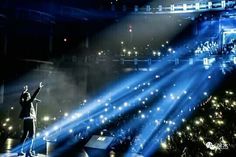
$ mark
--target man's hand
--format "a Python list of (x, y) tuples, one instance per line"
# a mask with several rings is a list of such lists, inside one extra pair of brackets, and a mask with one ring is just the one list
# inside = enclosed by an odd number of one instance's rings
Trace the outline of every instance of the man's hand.
[(43, 86), (42, 82), (39, 83), (39, 88), (42, 88), (44, 85)]
[(24, 93), (28, 91), (28, 85), (25, 85), (24, 88), (24, 92), (23, 90)]

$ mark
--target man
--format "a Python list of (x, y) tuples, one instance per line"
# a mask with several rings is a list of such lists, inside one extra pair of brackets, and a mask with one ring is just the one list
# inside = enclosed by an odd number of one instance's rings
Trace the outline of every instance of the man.
[(33, 101), (37, 100), (38, 101), (38, 99), (36, 99), (36, 97), (43, 85), (41, 81), (38, 88), (31, 97), (29, 92), (28, 91), (28, 85), (24, 86), (24, 90), (21, 95), (20, 99), (20, 103), (22, 107), (22, 109), (19, 116), (20, 119), (23, 119), (23, 135), (21, 139), (21, 145), (22, 143), (21, 150), (18, 154), (18, 156), (25, 155), (23, 152), (23, 146), (27, 138), (28, 138), (29, 142), (29, 147), (27, 147), (26, 153), (26, 157), (30, 157), (34, 156), (32, 153), (33, 140), (35, 135), (35, 131), (36, 113), (33, 105)]

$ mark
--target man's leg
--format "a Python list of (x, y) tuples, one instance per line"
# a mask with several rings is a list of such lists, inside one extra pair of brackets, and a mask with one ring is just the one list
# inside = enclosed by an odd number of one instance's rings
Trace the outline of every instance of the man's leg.
[(28, 128), (26, 123), (24, 119), (23, 126), (23, 134), (20, 141), (21, 147), (20, 153), (19, 151), (18, 154), (19, 156), (24, 155), (23, 151), (24, 153), (24, 144), (27, 138), (28, 134)]
[(28, 127), (29, 131), (28, 129), (29, 135), (28, 133), (29, 143), (29, 147), (27, 149), (26, 156), (30, 156), (29, 157), (33, 156), (32, 153), (33, 142), (35, 133), (35, 123), (33, 119), (29, 119), (28, 122), (29, 129)]

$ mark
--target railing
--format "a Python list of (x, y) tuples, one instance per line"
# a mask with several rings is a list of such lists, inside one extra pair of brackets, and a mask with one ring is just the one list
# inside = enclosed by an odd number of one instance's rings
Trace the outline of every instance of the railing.
[(16, 17), (18, 18), (27, 19), (38, 22), (45, 23), (55, 23), (55, 17), (53, 15), (43, 12), (36, 10), (27, 9), (21, 8), (17, 8), (16, 11)]
[(139, 8), (138, 6), (134, 6), (134, 10), (131, 12), (134, 14), (161, 14), (180, 13), (186, 13), (197, 12), (214, 11), (218, 11), (228, 9), (236, 9), (236, 2), (232, 0), (227, 2), (224, 0), (220, 1), (222, 2), (210, 2), (212, 1), (204, 2), (178, 4), (171, 4), (170, 6), (166, 6), (158, 5), (157, 7), (153, 7), (150, 5), (146, 5), (146, 7), (143, 7)]

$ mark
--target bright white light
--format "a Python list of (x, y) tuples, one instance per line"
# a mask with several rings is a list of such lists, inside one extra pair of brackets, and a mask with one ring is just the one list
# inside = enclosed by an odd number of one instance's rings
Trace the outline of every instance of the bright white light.
[(188, 130), (190, 130), (190, 127), (188, 126), (185, 128)]
[(195, 123), (197, 125), (201, 124), (200, 123), (200, 122), (196, 120)]
[(204, 141), (203, 137), (200, 136), (199, 139), (200, 141)]
[(64, 116), (67, 117), (68, 115), (67, 111), (65, 114), (64, 112)]
[(167, 144), (165, 142), (161, 142), (161, 146), (163, 149), (167, 149)]
[(182, 134), (181, 132), (177, 132), (177, 133), (180, 137)]
[(40, 133), (36, 133), (36, 136), (39, 137), (40, 135)]
[(14, 107), (11, 107), (11, 110), (14, 110)]
[(144, 113), (143, 115), (142, 113), (141, 118), (144, 119), (145, 117)]
[(43, 134), (47, 137), (49, 134), (49, 132), (45, 132), (45, 134)]
[(9, 122), (10, 120), (10, 118), (6, 118), (6, 120), (4, 121)]
[(198, 10), (200, 9), (200, 3), (196, 3), (195, 5), (195, 9)]
[(10, 126), (9, 125), (8, 130), (12, 130), (13, 128), (14, 127)]
[(130, 56), (131, 55), (131, 51), (128, 51), (128, 55)]
[(157, 54), (157, 52), (155, 51), (153, 51), (153, 56), (156, 56)]
[(233, 60), (234, 64), (236, 64), (236, 57), (234, 57)]
[(8, 124), (5, 123), (3, 123), (3, 127), (4, 127)]
[(76, 113), (77, 118), (79, 118), (83, 115), (81, 113)]
[(186, 11), (187, 9), (187, 4), (183, 4), (183, 10)]
[(128, 105), (127, 101), (126, 103), (125, 101), (124, 106), (127, 107)]
[(59, 129), (58, 126), (54, 126), (53, 129), (55, 131), (57, 131)]
[(211, 130), (209, 130), (209, 133), (212, 135), (215, 133)]
[(208, 58), (203, 58), (203, 65), (209, 65), (209, 61)]
[(69, 133), (73, 133), (73, 129), (71, 129), (70, 128)]
[(50, 119), (50, 117), (48, 116), (44, 116), (43, 119), (43, 121), (49, 121)]
[(86, 99), (82, 101), (85, 103), (88, 101)]

